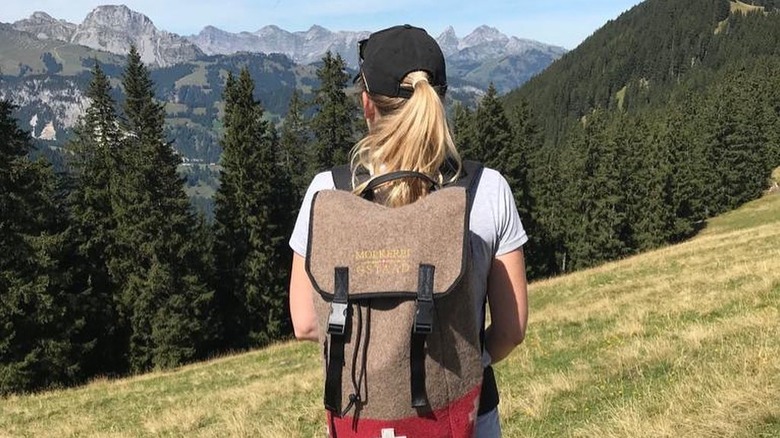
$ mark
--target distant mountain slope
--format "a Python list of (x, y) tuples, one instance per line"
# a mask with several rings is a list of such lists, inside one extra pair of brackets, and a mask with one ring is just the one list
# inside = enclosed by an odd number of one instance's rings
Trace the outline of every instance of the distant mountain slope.
[[(0, 96), (10, 98), (20, 106), (19, 115), (25, 124), (35, 122), (34, 132), (44, 127), (55, 133), (44, 138), (62, 141), (87, 103), (82, 95), (89, 78), (87, 73), (96, 59), (102, 63), (108, 75), (118, 83), (126, 54), (131, 44), (136, 46), (144, 62), (152, 68), (161, 100), (168, 102), (168, 125), (185, 157), (210, 161), (217, 159), (216, 133), (221, 84), (228, 67), (238, 68), (235, 60), (269, 68), (256, 68), (259, 96), (271, 118), (277, 119), (286, 112), (287, 100), (296, 86), (306, 94), (317, 84), (313, 71), (326, 51), (339, 53), (352, 69), (357, 68), (357, 42), (368, 36), (370, 32), (332, 32), (316, 25), (305, 32), (288, 32), (275, 26), (267, 26), (253, 33), (245, 32), (234, 34), (208, 26), (191, 41), (157, 28), (148, 17), (123, 5), (97, 6), (79, 25), (57, 19), (42, 11), (10, 25), (0, 23)], [(438, 38), (448, 59), (449, 103), (461, 102), (472, 107), (491, 83), (501, 92), (510, 91), (544, 69), (564, 53), (564, 49), (534, 41), (505, 36), (492, 27), (481, 26), (461, 40), (450, 27)], [(257, 52), (284, 55), (289, 60), (283, 60), (277, 55), (261, 55)]]
[(16, 30), (11, 25), (0, 23), (0, 74), (12, 76), (22, 76), (30, 74), (50, 74), (73, 75), (85, 71), (83, 60), (89, 58), (96, 58), (104, 62), (118, 62), (122, 57), (110, 53), (90, 49), (86, 47), (72, 44), (53, 38), (38, 38), (31, 33)]
[[(263, 103), (269, 118), (277, 120), (286, 112), (289, 99), (294, 89), (299, 88), (307, 95), (316, 84), (315, 66), (298, 66), (283, 55), (244, 54), (200, 56), (199, 60), (151, 69), (157, 97), (166, 103), (167, 127), (170, 138), (176, 138), (174, 145), (185, 158), (213, 162), (218, 161), (220, 150), (217, 142), (223, 85), (227, 71), (237, 72), (244, 65), (248, 66), (257, 84), (256, 95)], [(41, 39), (27, 32), (15, 30), (9, 25), (0, 24), (0, 97), (12, 100), (19, 108), (17, 116), (39, 138), (43, 128), (49, 127), (46, 139), (54, 141), (53, 147), (68, 139), (69, 131), (88, 104), (84, 92), (91, 78), (89, 72), (97, 58), (116, 89), (119, 85), (125, 61), (123, 56), (49, 38)], [(120, 99), (117, 88), (115, 99)]]
[(287, 56), (297, 63), (304, 64), (319, 62), (324, 54), (328, 51), (340, 54), (347, 64), (353, 67), (357, 66), (357, 41), (368, 37), (369, 32), (333, 32), (320, 26), (312, 26), (308, 31), (289, 32), (271, 24), (253, 32), (230, 33), (212, 26), (205, 27), (199, 34), (187, 37), (207, 54), (229, 54), (241, 51), (267, 53), (279, 53)]
[(545, 70), (549, 65), (567, 52), (565, 49), (536, 41), (514, 37), (508, 37), (494, 28), (487, 26), (480, 26), (464, 38), (458, 39), (451, 27), (436, 39), (442, 47), (448, 64), (448, 74), (465, 79), (485, 87), (492, 83), (500, 93), (506, 93), (520, 86), (536, 75)]
[(45, 12), (37, 11), (32, 14), (29, 18), (20, 20), (13, 24), (14, 29), (22, 31), (28, 32), (40, 39), (48, 39), (59, 40), (69, 42), (79, 26), (64, 20), (59, 20), (52, 17)]
[[(340, 54), (350, 67), (357, 68), (357, 42), (370, 36), (370, 31), (351, 32), (347, 31), (333, 32), (320, 26), (312, 26), (308, 31), (290, 32), (275, 26), (266, 26), (255, 32), (230, 33), (208, 25), (197, 35), (189, 36), (188, 39), (197, 45), (207, 54), (227, 54), (242, 51), (285, 54), (296, 62), (304, 64), (318, 62), (326, 51)], [(536, 41), (506, 36), (494, 28), (482, 25), (462, 39), (458, 37), (452, 27), (448, 27), (437, 39), (448, 61), (455, 62), (469, 61), (473, 62), (494, 59), (498, 57), (520, 55), (532, 51), (546, 54), (554, 58), (559, 57), (565, 53), (565, 49)]]

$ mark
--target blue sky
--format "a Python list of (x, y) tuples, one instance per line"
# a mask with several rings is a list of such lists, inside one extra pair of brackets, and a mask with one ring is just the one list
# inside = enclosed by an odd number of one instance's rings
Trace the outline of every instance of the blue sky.
[[(572, 49), (604, 24), (640, 2), (636, 0), (457, 0), (396, 0), (390, 1), (328, 0), (125, 0), (127, 6), (150, 17), (158, 28), (183, 35), (195, 34), (208, 24), (229, 31), (255, 31), (266, 25), (273, 24), (290, 31), (305, 30), (316, 24), (332, 30), (376, 30), (393, 25), (407, 23), (426, 28), (432, 35), (437, 36), (448, 26), (453, 26), (458, 36), (463, 37), (482, 24), (496, 28), (507, 35), (531, 39)], [(55, 17), (79, 24), (90, 10), (107, 1), (77, 0), (3, 0), (0, 9), (0, 22), (12, 22), (29, 16), (35, 11), (44, 11)]]

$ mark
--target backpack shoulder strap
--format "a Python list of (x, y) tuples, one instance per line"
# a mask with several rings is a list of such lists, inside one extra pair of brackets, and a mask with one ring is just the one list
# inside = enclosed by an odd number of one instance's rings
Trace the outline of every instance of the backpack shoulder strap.
[(334, 182), (335, 188), (338, 190), (346, 191), (350, 191), (353, 189), (352, 184), (352, 175), (350, 165), (346, 164), (347, 165), (342, 165), (334, 166), (331, 170)]
[(484, 166), (481, 162), (469, 160), (462, 161), (461, 176), (458, 180), (449, 185), (463, 187), (467, 190), (468, 198), (468, 210), (470, 211), (476, 194), (476, 190), (479, 183)]
[[(464, 160), (462, 164), (461, 178), (456, 181), (452, 185), (466, 188), (468, 196), (468, 203), (467, 207), (470, 211), (473, 205), (476, 192), (484, 167), (482, 163), (476, 161)], [(499, 396), (495, 377), (492, 366), (486, 366), (483, 371), (483, 378), (478, 415), (482, 415), (491, 411), (497, 407), (499, 402)], [(480, 328), (479, 338), (482, 351), (484, 351), (485, 345), (484, 341), (485, 335), (485, 323), (484, 319), (487, 302), (487, 295), (482, 304), (482, 313), (483, 317)]]
[(484, 165), (480, 162), (469, 160), (464, 160), (462, 163), (461, 177), (453, 184), (455, 185), (464, 187), (470, 190), (478, 184)]
[[(337, 190), (348, 191), (354, 190), (352, 178), (353, 177), (352, 170), (349, 164), (345, 164), (343, 165), (338, 165), (331, 168), (332, 177), (334, 181), (334, 185)], [(371, 178), (367, 170), (361, 166), (358, 169), (355, 174), (360, 184)]]
[[(461, 170), (461, 177), (456, 181), (448, 185), (463, 187), (468, 191), (469, 201), (468, 207), (471, 208), (476, 191), (476, 189), (484, 167), (482, 163), (470, 160), (463, 160)], [(352, 172), (349, 164), (334, 166), (331, 171), (336, 190), (353, 191), (352, 180)], [(450, 165), (448, 162), (444, 165)]]

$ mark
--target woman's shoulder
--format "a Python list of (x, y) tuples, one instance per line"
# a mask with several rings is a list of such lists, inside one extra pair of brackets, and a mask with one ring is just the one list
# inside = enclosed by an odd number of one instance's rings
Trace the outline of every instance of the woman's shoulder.
[(494, 193), (499, 193), (503, 191), (511, 191), (511, 190), (505, 177), (498, 171), (489, 167), (484, 167), (478, 185), (478, 192)]
[(502, 174), (497, 170), (490, 167), (485, 166), (484, 168), (483, 166), (482, 177), (483, 179), (486, 178), (494, 180), (505, 180)]
[(330, 189), (334, 189), (335, 187), (333, 176), (331, 171), (327, 170), (319, 173), (315, 175), (309, 185), (308, 191), (313, 192)]
[(492, 168), (485, 167), (479, 180), (474, 196), (474, 208), (491, 214), (496, 217), (503, 217), (510, 213), (514, 208), (514, 195), (510, 186), (506, 178), (498, 171)]

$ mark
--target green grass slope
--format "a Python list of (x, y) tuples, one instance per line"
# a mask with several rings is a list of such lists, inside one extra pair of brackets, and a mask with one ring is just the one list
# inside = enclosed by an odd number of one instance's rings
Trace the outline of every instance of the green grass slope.
[[(574, 274), (530, 285), (530, 323), (526, 342), (496, 368), (502, 394), (501, 413), (505, 437), (780, 437), (780, 292), (780, 194), (770, 194), (709, 222), (702, 233), (690, 241)], [(250, 353), (117, 381), (97, 381), (80, 388), (0, 399), (0, 437), (132, 437), (136, 436), (207, 437), (301, 437), (324, 436), (319, 349), (313, 344), (289, 343)]]

